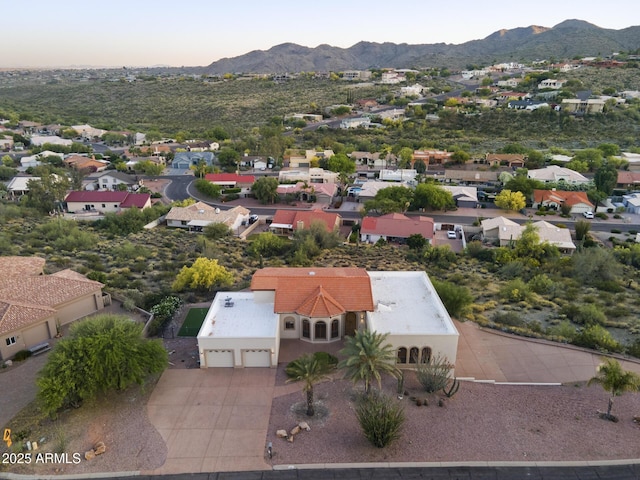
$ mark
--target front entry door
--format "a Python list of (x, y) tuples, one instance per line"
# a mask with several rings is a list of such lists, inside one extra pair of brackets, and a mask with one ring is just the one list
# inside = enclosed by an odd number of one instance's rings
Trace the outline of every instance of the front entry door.
[(345, 335), (350, 336), (354, 335), (354, 334), (357, 329), (357, 316), (355, 312), (347, 312), (345, 320)]

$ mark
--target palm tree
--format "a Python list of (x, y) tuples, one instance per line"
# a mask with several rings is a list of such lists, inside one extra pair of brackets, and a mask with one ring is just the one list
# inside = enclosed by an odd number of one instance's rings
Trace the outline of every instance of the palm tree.
[(389, 334), (380, 334), (374, 331), (365, 330), (363, 331), (356, 331), (354, 336), (346, 337), (345, 346), (339, 353), (347, 357), (338, 363), (338, 369), (345, 369), (345, 378), (351, 379), (355, 383), (360, 380), (364, 381), (366, 395), (370, 392), (371, 383), (373, 379), (377, 380), (378, 385), (381, 389), (381, 373), (387, 373), (398, 379), (400, 371), (395, 365), (395, 350), (391, 344), (382, 345)]
[(329, 378), (329, 372), (335, 368), (335, 365), (328, 362), (318, 355), (304, 354), (303, 356), (291, 362), (286, 366), (285, 371), (288, 377), (287, 383), (300, 381), (304, 382), (303, 390), (306, 394), (307, 409), (306, 414), (311, 417), (315, 415), (314, 400), (314, 384)]
[(605, 359), (604, 363), (599, 365), (595, 376), (588, 381), (588, 385), (595, 383), (600, 385), (611, 394), (609, 400), (606, 414), (600, 415), (604, 418), (610, 420), (616, 420), (611, 414), (614, 396), (619, 396), (628, 391), (637, 391), (640, 387), (640, 376), (633, 372), (624, 370), (618, 361), (614, 359)]

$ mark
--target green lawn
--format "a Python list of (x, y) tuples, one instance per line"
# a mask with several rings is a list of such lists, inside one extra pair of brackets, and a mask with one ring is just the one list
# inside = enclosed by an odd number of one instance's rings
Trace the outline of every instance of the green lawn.
[(208, 310), (208, 308), (191, 308), (188, 312), (186, 317), (183, 323), (181, 328), (178, 333), (178, 336), (183, 336), (196, 337), (204, 320)]

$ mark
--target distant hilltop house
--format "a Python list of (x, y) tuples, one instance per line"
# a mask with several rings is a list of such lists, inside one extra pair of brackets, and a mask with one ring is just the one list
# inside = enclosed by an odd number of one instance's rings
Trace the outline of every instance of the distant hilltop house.
[(71, 213), (79, 213), (94, 212), (103, 214), (108, 213), (118, 213), (124, 209), (131, 208), (145, 209), (151, 207), (151, 194), (131, 193), (124, 191), (72, 191), (64, 198), (67, 205), (67, 211)]
[(451, 158), (452, 152), (443, 151), (437, 150), (414, 150), (412, 157), (413, 166), (417, 160), (423, 161), (427, 166), (432, 165), (441, 165), (448, 162)]
[(66, 146), (72, 146), (73, 141), (68, 139), (64, 139), (58, 136), (54, 135), (32, 135), (29, 139), (32, 146), (41, 146), (45, 144), (59, 145)]
[(70, 127), (77, 132), (83, 139), (91, 140), (100, 139), (108, 130), (98, 129), (86, 124), (82, 125), (74, 125)]
[(370, 79), (372, 74), (370, 70), (348, 70), (343, 72), (342, 79), (349, 81), (365, 81)]
[(526, 158), (524, 154), (505, 154), (487, 153), (485, 157), (485, 163), (491, 166), (497, 166), (506, 165), (511, 168), (520, 168), (524, 167)]
[(62, 326), (103, 309), (106, 304), (110, 304), (110, 297), (102, 293), (103, 284), (88, 279), (79, 273), (69, 270), (65, 270), (49, 275), (43, 273), (45, 260), (39, 257), (7, 257), (0, 257), (0, 343), (0, 359), (5, 360), (12, 358), (18, 351), (28, 349), (35, 351), (41, 351), (49, 348), (47, 341), (56, 336)]
[(545, 79), (538, 84), (538, 90), (549, 89), (557, 90), (561, 89), (566, 82), (566, 80), (552, 79)]
[(373, 272), (358, 268), (266, 268), (257, 271), (253, 276), (249, 292), (217, 292), (197, 336), (201, 368), (220, 367), (253, 367), (274, 368), (278, 365), (281, 342), (300, 342), (300, 349), (340, 341), (358, 331), (368, 330), (388, 334), (385, 341), (396, 353), (395, 364), (400, 368), (415, 367), (436, 357), (444, 358), (455, 366), (459, 334), (431, 282), (425, 272)]

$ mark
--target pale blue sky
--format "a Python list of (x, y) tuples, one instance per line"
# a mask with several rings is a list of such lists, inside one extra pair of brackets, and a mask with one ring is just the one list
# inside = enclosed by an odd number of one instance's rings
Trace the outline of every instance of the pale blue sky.
[(281, 43), (290, 42), (312, 47), (323, 43), (340, 47), (348, 47), (360, 41), (419, 44), (444, 42), (457, 44), (485, 37), (498, 30), (535, 25), (551, 27), (567, 19), (577, 18), (605, 28), (618, 29), (640, 24), (630, 13), (637, 10), (636, 0), (623, 0), (567, 2), (560, 0), (538, 0), (533, 2), (458, 0), (451, 1), (415, 0), (390, 1), (372, 0), (224, 0), (113, 0), (98, 2), (83, 0), (33, 0), (22, 2), (3, 0), (0, 4), (1, 27), (0, 68), (88, 65), (97, 66), (202, 66), (224, 57), (238, 56), (253, 50), (266, 50)]

